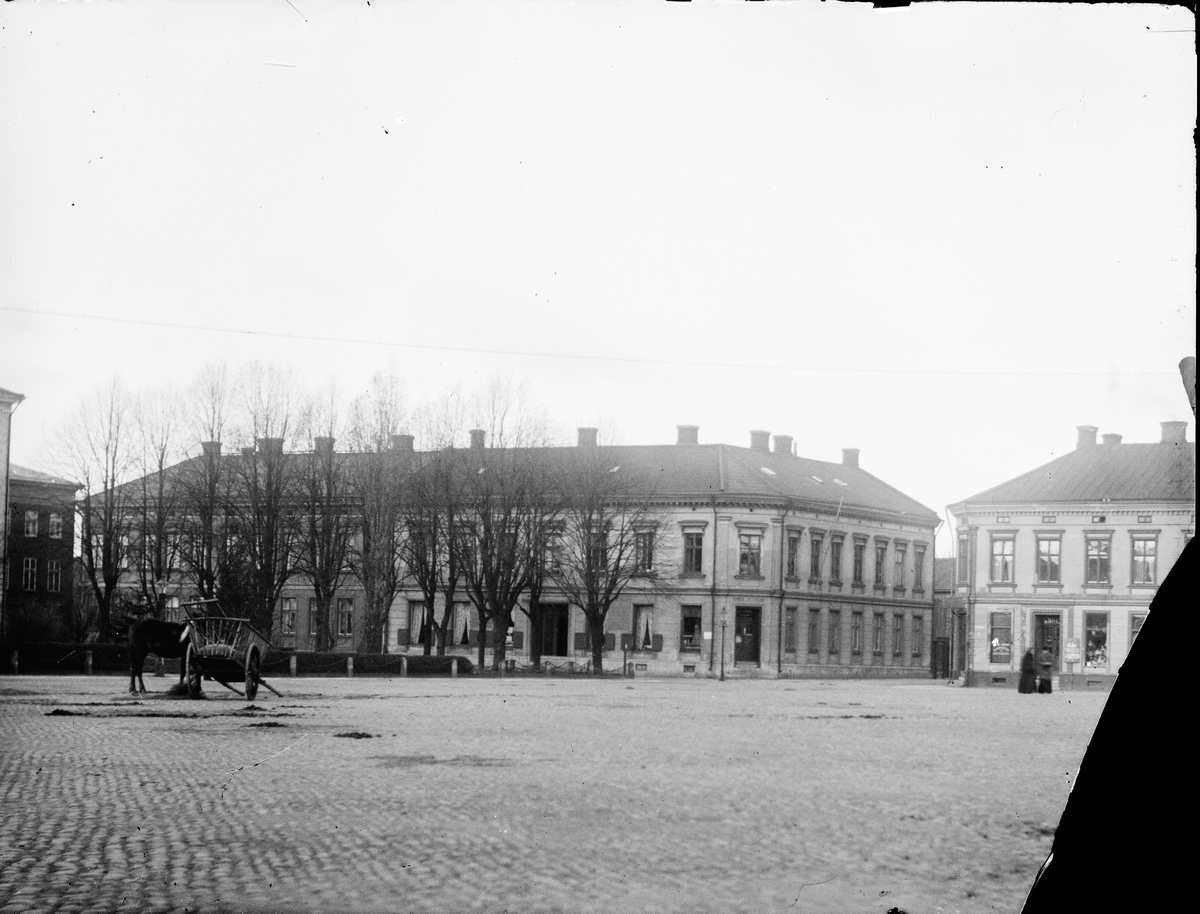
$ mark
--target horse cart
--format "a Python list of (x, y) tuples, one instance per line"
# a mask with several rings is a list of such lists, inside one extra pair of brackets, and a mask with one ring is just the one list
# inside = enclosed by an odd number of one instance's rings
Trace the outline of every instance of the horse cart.
[(193, 615), (185, 622), (188, 647), (185, 662), (185, 675), (189, 697), (194, 698), (200, 697), (202, 680), (215, 681), (238, 694), (243, 694), (229, 684), (233, 682), (244, 683), (244, 698), (254, 701), (260, 684), (276, 695), (281, 694), (263, 680), (260, 672), (267, 655), (269, 641), (247, 619), (215, 615)]

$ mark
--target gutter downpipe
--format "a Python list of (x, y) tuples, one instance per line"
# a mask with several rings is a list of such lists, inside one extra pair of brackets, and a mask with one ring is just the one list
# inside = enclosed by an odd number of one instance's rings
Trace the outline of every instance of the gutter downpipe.
[(711, 498), (714, 525), (712, 552), (712, 577), (710, 590), (711, 610), (711, 627), (709, 672), (712, 673), (714, 669), (716, 634), (716, 602), (717, 584), (716, 580), (717, 562), (718, 514), (716, 497), (714, 494)]
[(785, 552), (787, 540), (786, 518), (791, 509), (790, 501), (785, 500), (781, 518), (781, 524), (779, 576), (779, 597), (777, 627), (777, 673), (780, 677), (782, 673), (782, 649), (783, 623), (785, 596), (784, 586), (785, 582), (784, 575), (786, 556)]
[(0, 519), (0, 554), (4, 563), (0, 567), (0, 604), (0, 637), (7, 635), (7, 593), (10, 586), (7, 546), (9, 538), (9, 502), (11, 483), (10, 461), (12, 433), (12, 415), (23, 401), (23, 396), (9, 407), (8, 425), (6, 441), (5, 480), (3, 515)]

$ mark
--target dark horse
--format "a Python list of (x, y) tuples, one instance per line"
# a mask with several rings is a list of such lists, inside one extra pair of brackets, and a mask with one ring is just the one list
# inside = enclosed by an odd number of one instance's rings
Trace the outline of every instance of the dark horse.
[[(140, 685), (140, 692), (147, 692), (142, 679), (143, 666), (147, 655), (152, 653), (161, 658), (185, 658), (188, 645), (185, 624), (166, 622), (151, 618), (146, 618), (137, 622), (130, 631), (131, 678), (130, 692), (136, 694)], [(184, 681), (185, 671), (183, 662), (180, 668), (180, 683)]]

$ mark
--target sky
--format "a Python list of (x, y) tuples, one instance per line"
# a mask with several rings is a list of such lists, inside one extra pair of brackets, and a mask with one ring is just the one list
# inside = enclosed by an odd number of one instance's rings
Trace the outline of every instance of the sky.
[(861, 3), (453, 2), (126, 2), (0, 5), (0, 386), (27, 396), (13, 417), (12, 462), (49, 471), (54, 436), (95, 390), (118, 376), (130, 390), (188, 383), (206, 363), (274, 362), (317, 390), (333, 383), (349, 397), (390, 366), (414, 406), (501, 376), (524, 382), (573, 444), (577, 426), (601, 426), (623, 444), (673, 444), (678, 424), (699, 425), (699, 441), (748, 446), (752, 428), (794, 436), (798, 454), (838, 462), (842, 448), (859, 447), (863, 468), (937, 511), (1074, 448), (1078, 424), (1157, 442), (1162, 420), (1193, 420), (1175, 366), (1196, 349), (1195, 19), (1186, 9), (1148, 5), (932, 4), (882, 11)]

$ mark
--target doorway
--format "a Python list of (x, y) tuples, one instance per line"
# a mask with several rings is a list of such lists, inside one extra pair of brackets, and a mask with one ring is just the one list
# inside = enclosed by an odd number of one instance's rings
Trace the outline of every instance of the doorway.
[(543, 657), (550, 656), (568, 656), (569, 608), (567, 604), (543, 604), (541, 608), (543, 615), (541, 654)]
[(1041, 673), (1048, 663), (1051, 672), (1057, 675), (1061, 670), (1061, 620), (1058, 614), (1034, 614), (1034, 649), (1036, 669)]
[(756, 607), (737, 607), (735, 617), (734, 642), (734, 659), (735, 665), (740, 663), (760, 665), (760, 609)]

